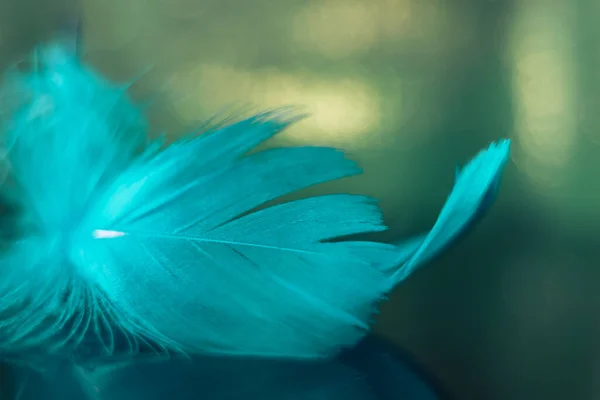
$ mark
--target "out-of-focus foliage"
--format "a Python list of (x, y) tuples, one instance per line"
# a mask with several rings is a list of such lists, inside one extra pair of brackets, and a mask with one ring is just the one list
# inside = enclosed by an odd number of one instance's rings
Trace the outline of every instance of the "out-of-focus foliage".
[(600, 2), (580, 0), (424, 0), (251, 0), (86, 0), (76, 5), (74, 1), (6, 0), (0, 4), (0, 64), (6, 66), (27, 52), (34, 42), (48, 36), (66, 15), (83, 15), (87, 58), (114, 79), (129, 79), (144, 73), (134, 90), (136, 97), (151, 101), (150, 111), (155, 131), (179, 131), (219, 112), (224, 116), (289, 104), (303, 106), (313, 115), (279, 140), (289, 144), (326, 144), (342, 147), (355, 155), (367, 171), (363, 176), (317, 189), (320, 193), (342, 190), (379, 196), (392, 232), (389, 239), (423, 230), (432, 222), (453, 180), (447, 171), (493, 139), (507, 136), (513, 139), (513, 165), (509, 167), (498, 204), (491, 215), (465, 243), (403, 285), (386, 305), (379, 324), (380, 333), (414, 352), (460, 399), (594, 399), (600, 397), (598, 375), (600, 368), (600, 245), (600, 182), (595, 175), (600, 163)]

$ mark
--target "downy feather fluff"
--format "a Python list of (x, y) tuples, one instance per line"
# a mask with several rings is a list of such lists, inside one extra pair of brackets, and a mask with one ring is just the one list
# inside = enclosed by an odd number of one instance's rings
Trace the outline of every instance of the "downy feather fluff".
[(374, 198), (344, 194), (313, 197), (260, 209), (265, 203), (309, 186), (361, 173), (359, 167), (339, 150), (322, 147), (276, 148), (248, 154), (255, 147), (276, 135), (297, 119), (285, 112), (270, 112), (195, 134), (167, 145), (161, 140), (149, 141), (144, 117), (127, 98), (126, 87), (113, 85), (88, 69), (60, 45), (48, 45), (40, 51), (41, 69), (32, 73), (9, 73), (9, 86), (30, 97), (20, 105), (4, 128), (3, 138), (11, 174), (3, 189), (18, 211), (18, 240), (13, 241), (0, 259), (0, 354), (33, 362), (49, 357), (93, 365), (100, 359), (130, 356), (144, 351), (230, 356), (308, 359), (330, 358), (359, 341), (369, 330), (372, 316), (385, 294), (467, 230), (492, 202), (508, 155), (509, 143), (506, 139), (488, 146), (457, 174), (455, 185), (433, 228), (426, 234), (403, 243), (391, 244), (362, 241), (333, 241), (344, 236), (386, 230)]

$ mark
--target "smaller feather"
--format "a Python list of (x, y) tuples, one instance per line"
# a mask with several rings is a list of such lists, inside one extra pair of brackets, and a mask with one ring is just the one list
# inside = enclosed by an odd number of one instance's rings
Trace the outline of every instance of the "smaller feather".
[(403, 261), (402, 267), (395, 272), (394, 277), (399, 281), (403, 280), (417, 268), (426, 263), (442, 251), (465, 235), (486, 213), (493, 203), (497, 195), (504, 167), (508, 159), (510, 144), (510, 140), (502, 140), (490, 145), (488, 149), (481, 152), (462, 169), (457, 168), (456, 179), (453, 189), (439, 215), (434, 227), (425, 235), (414, 238), (398, 246), (406, 249), (410, 257), (403, 255), (399, 259)]

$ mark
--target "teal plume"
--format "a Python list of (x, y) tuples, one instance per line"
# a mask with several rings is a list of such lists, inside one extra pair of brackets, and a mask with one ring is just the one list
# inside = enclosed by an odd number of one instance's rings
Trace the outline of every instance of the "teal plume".
[(286, 110), (266, 112), (240, 121), (214, 126), (171, 143), (150, 139), (144, 114), (128, 99), (126, 86), (113, 84), (89, 68), (58, 43), (40, 48), (40, 70), (9, 73), (6, 85), (24, 98), (6, 121), (2, 137), (10, 173), (2, 189), (16, 211), (15, 238), (5, 247), (0, 263), (0, 355), (37, 362), (49, 357), (92, 366), (102, 360), (151, 353), (319, 360), (329, 359), (360, 341), (369, 331), (379, 303), (393, 288), (466, 232), (492, 204), (509, 152), (509, 140), (500, 140), (483, 150), (457, 173), (455, 185), (430, 232), (405, 242), (392, 244), (344, 239), (349, 236), (386, 230), (376, 200), (365, 196), (337, 194), (305, 198), (265, 208), (266, 203), (311, 186), (361, 173), (361, 169), (340, 150), (323, 147), (277, 148), (254, 152), (255, 148), (296, 122), (299, 116)]

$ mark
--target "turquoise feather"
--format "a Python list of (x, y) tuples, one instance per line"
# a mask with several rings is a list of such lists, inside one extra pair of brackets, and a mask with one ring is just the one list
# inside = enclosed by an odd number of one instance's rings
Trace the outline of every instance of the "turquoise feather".
[(4, 189), (18, 204), (21, 236), (1, 258), (0, 351), (10, 357), (57, 357), (78, 362), (105, 357), (129, 356), (144, 351), (311, 359), (330, 358), (368, 334), (379, 301), (399, 283), (468, 230), (490, 205), (509, 154), (509, 141), (501, 141), (484, 150), (459, 172), (456, 183), (431, 232), (402, 244), (359, 241), (332, 241), (349, 235), (386, 230), (374, 198), (343, 194), (314, 197), (263, 208), (266, 203), (309, 186), (361, 173), (359, 167), (339, 150), (321, 147), (278, 148), (248, 154), (255, 147), (279, 133), (298, 118), (283, 112), (266, 113), (164, 145), (164, 140), (149, 141), (144, 118), (126, 97), (125, 88), (112, 85), (80, 64), (58, 45), (42, 50), (42, 70), (32, 74), (13, 74), (11, 82), (32, 98), (17, 110), (4, 133), (13, 183)]

